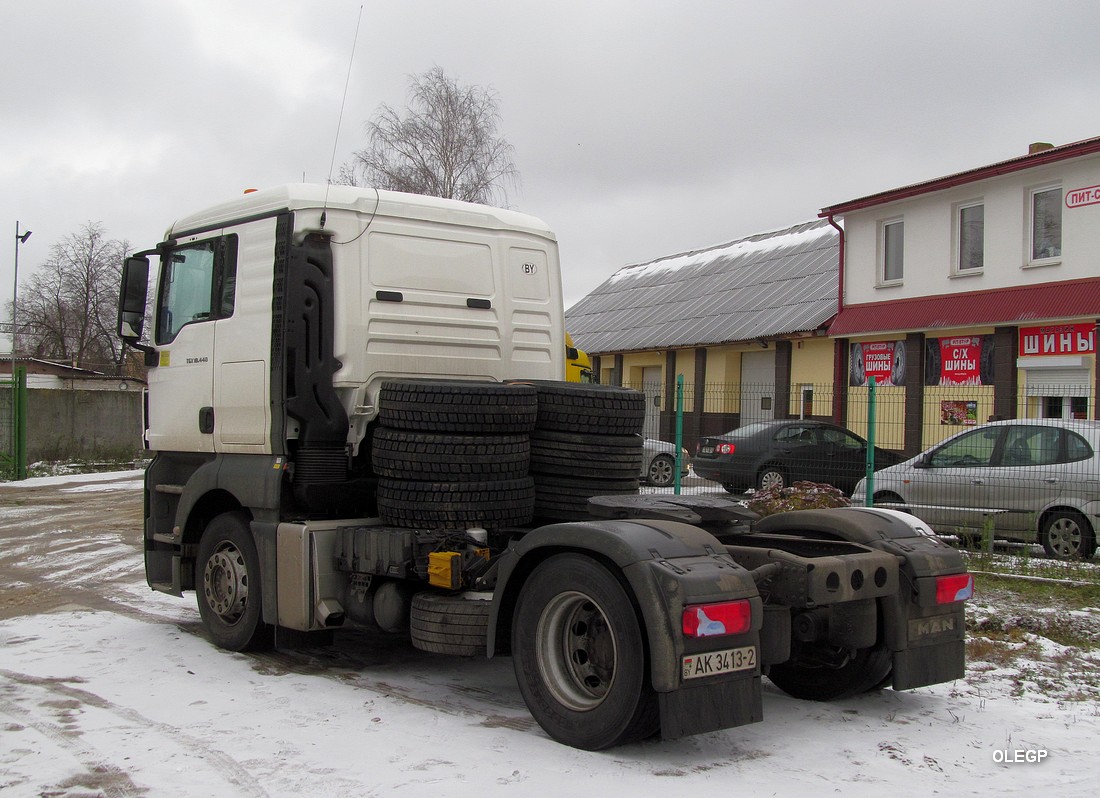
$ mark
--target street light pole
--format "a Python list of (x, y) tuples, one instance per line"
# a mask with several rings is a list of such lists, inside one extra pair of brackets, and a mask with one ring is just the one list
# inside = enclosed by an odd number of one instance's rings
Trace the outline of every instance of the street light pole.
[(28, 230), (20, 234), (20, 222), (16, 221), (14, 267), (13, 289), (12, 312), (12, 367), (14, 375), (15, 361), (17, 352), (16, 339), (18, 276), (18, 260), (20, 244), (25, 243), (32, 233)]

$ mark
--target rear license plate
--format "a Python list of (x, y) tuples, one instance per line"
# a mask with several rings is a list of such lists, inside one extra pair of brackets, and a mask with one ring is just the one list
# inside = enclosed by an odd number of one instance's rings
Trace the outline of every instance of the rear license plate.
[(757, 650), (755, 646), (748, 646), (739, 648), (708, 652), (684, 656), (682, 660), (682, 675), (685, 680), (751, 669), (755, 668), (757, 661)]
[(705, 454), (714, 454), (714, 446), (703, 446), (700, 451), (700, 453)]

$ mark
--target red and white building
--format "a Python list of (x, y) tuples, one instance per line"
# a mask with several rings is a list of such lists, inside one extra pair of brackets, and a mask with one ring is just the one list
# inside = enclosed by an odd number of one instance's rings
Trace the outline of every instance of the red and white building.
[(850, 400), (867, 390), (870, 375), (884, 391), (904, 394), (904, 439), (882, 443), (917, 452), (953, 430), (941, 418), (978, 422), (994, 417), (1097, 418), (1096, 326), (1100, 315), (1100, 137), (1061, 146), (1034, 145), (1021, 157), (822, 208), (820, 216), (840, 228), (839, 313), (828, 329), (836, 342), (834, 415), (843, 420)]

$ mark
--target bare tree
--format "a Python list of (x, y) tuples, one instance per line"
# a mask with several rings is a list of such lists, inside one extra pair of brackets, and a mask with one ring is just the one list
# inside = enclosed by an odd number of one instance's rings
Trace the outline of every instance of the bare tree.
[(17, 324), (18, 353), (74, 364), (79, 367), (119, 373), (124, 361), (124, 352), (115, 332), (121, 263), (129, 249), (128, 242), (108, 239), (100, 222), (89, 222), (76, 233), (71, 234), (52, 246), (49, 257), (19, 286)]
[(372, 120), (367, 123), (368, 145), (342, 167), (338, 182), (482, 203), (507, 204), (507, 188), (517, 184), (518, 173), (512, 160), (513, 147), (496, 131), (500, 120), (496, 96), (489, 89), (461, 84), (447, 76), (439, 66), (410, 78), (408, 107), (403, 114), (385, 103), (381, 105)]

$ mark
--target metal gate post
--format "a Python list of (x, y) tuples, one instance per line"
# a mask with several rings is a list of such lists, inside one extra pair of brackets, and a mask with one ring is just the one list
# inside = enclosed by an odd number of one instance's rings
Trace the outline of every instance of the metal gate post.
[(27, 455), (26, 450), (27, 410), (26, 405), (27, 375), (25, 366), (12, 367), (12, 480), (22, 480), (27, 478)]
[(876, 411), (876, 377), (870, 375), (868, 389), (868, 410), (867, 419), (868, 427), (865, 478), (866, 476), (865, 507), (874, 507), (874, 466)]
[(681, 373), (676, 376), (675, 419), (675, 455), (674, 494), (681, 495), (681, 475), (683, 464), (683, 449), (682, 445), (683, 435), (683, 411), (684, 389), (684, 377)]

